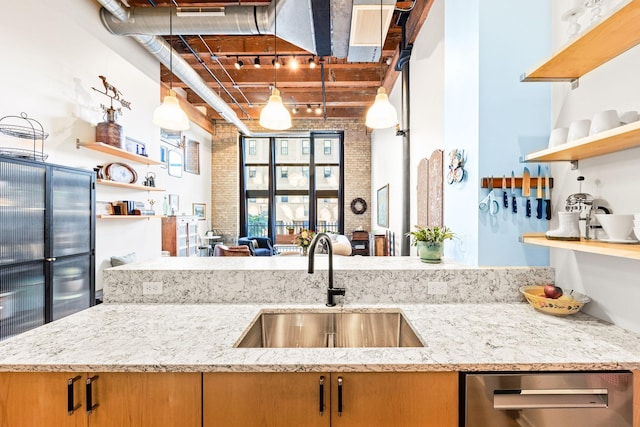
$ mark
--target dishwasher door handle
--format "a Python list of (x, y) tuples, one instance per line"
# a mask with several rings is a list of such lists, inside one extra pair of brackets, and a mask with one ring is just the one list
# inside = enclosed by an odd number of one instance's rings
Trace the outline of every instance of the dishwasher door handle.
[(509, 410), (536, 409), (559, 408), (608, 408), (608, 389), (523, 389), (521, 390), (494, 390), (494, 394), (493, 405), (494, 409)]

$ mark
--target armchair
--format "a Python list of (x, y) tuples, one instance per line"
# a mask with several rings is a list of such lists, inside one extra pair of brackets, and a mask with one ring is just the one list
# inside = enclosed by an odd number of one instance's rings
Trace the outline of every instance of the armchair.
[(272, 244), (270, 237), (259, 237), (249, 236), (247, 237), (240, 237), (238, 240), (238, 245), (243, 245), (248, 246), (249, 250), (253, 256), (271, 256), (276, 255), (276, 251)]

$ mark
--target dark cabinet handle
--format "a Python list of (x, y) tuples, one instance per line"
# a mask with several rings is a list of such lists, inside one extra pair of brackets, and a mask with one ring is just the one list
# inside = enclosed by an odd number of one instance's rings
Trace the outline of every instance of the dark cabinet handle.
[(512, 211), (513, 213), (517, 213), (517, 202), (516, 197), (514, 194), (512, 197)]
[(86, 383), (86, 397), (87, 413), (89, 414), (99, 406), (99, 404), (93, 404), (92, 387), (92, 383), (100, 377), (97, 375), (95, 375), (92, 377), (87, 378)]
[(68, 379), (67, 386), (67, 409), (68, 415), (72, 415), (76, 409), (77, 409), (82, 405), (79, 403), (74, 405), (74, 383), (82, 378), (79, 374), (78, 376)]
[(341, 416), (343, 411), (343, 381), (342, 377), (338, 377), (337, 383), (338, 382), (337, 388), (338, 396), (338, 409), (337, 407), (338, 416)]
[(325, 377), (321, 375), (319, 382), (319, 411), (320, 415), (323, 415), (324, 411), (324, 405), (325, 407), (324, 400), (324, 385)]

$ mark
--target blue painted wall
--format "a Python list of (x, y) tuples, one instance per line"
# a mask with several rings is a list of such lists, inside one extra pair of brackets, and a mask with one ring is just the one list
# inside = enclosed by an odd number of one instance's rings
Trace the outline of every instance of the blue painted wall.
[[(532, 70), (551, 55), (551, 1), (497, 0), (482, 0), (479, 9), (479, 162), (478, 177), (510, 175), (512, 169), (518, 176), (522, 176), (523, 167), (527, 166), (533, 176), (537, 176), (537, 164), (523, 164), (519, 162), (521, 156), (546, 147), (551, 126), (551, 83), (521, 83), (519, 78), (522, 73)], [(531, 195), (533, 213), (531, 218), (525, 218), (525, 202), (518, 190), (518, 214), (512, 214), (510, 204), (507, 210), (502, 207), (502, 189), (494, 191), (500, 203), (500, 209), (496, 217), (477, 210), (478, 226), (478, 265), (549, 265), (549, 249), (520, 243), (518, 237), (526, 232), (545, 232), (548, 228), (548, 221), (536, 219), (535, 187)], [(485, 189), (478, 189), (478, 196), (481, 200), (489, 191)]]

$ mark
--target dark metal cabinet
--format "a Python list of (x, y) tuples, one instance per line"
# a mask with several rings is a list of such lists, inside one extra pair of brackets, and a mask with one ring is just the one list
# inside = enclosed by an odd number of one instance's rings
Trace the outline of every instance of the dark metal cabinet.
[(89, 307), (95, 298), (95, 172), (38, 162), (4, 157), (0, 156), (0, 339), (17, 334)]

